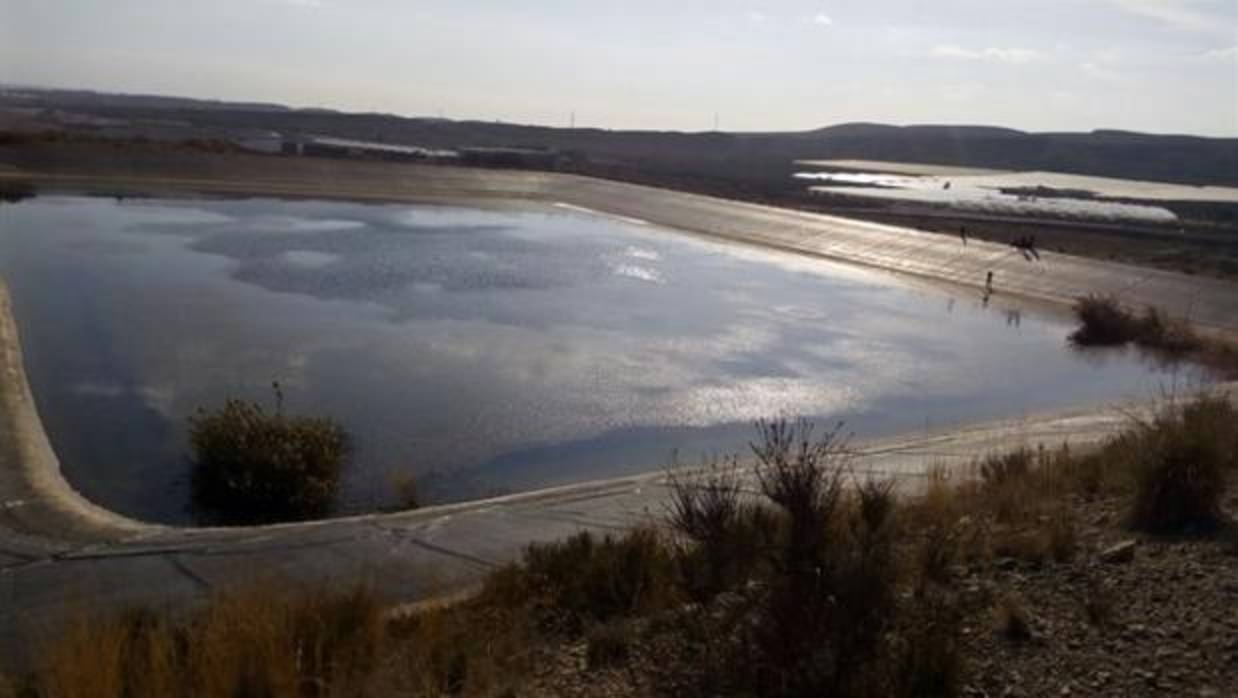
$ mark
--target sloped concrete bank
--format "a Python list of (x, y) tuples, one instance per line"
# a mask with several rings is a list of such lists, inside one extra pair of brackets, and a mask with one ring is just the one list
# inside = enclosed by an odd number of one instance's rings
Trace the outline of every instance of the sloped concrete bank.
[[(63, 477), (40, 420), (24, 371), (20, 341), (7, 291), (0, 283), (0, 590), (0, 658), (20, 665), (34, 637), (53, 630), (69, 614), (150, 602), (187, 603), (215, 590), (264, 578), (310, 585), (367, 581), (396, 601), (412, 601), (458, 590), (515, 556), (530, 542), (556, 539), (580, 530), (613, 530), (663, 515), (668, 488), (661, 472), (404, 513), (360, 516), (311, 523), (239, 528), (183, 528), (136, 522), (107, 511), (82, 498)], [(1238, 293), (1228, 284), (1044, 253), (1039, 263), (1028, 262), (1000, 246), (974, 242), (966, 247), (948, 238), (890, 227), (575, 177), (465, 171), (475, 184), (452, 191), (439, 180), (430, 198), (450, 201), (451, 191), (564, 204), (649, 223), (975, 286), (994, 267), (1000, 294), (1006, 286), (1027, 297), (1061, 303), (1083, 293), (1127, 290), (1127, 300), (1190, 310), (1196, 321), (1227, 333), (1238, 320)], [(854, 444), (859, 469), (899, 478), (905, 487), (914, 488), (927, 465), (964, 465), (978, 454), (1024, 445), (1090, 444), (1119, 429), (1128, 417), (1129, 404), (1097, 406)], [(232, 193), (362, 198), (349, 190), (313, 191), (285, 181), (277, 189), (231, 181)], [(425, 200), (427, 191), (417, 187), (419, 172), (386, 190), (367, 190), (374, 200)], [(90, 180), (116, 191), (151, 192), (150, 183)], [(163, 182), (160, 192), (225, 191), (194, 179), (182, 189)], [(60, 178), (56, 187), (91, 189)]]
[(21, 345), (7, 285), (0, 279), (0, 372), (3, 382), (0, 386), (0, 530), (11, 530), (56, 541), (93, 541), (117, 539), (157, 528), (121, 516), (94, 505), (70, 487), (61, 474), (58, 461), (43, 427), (26, 377)]

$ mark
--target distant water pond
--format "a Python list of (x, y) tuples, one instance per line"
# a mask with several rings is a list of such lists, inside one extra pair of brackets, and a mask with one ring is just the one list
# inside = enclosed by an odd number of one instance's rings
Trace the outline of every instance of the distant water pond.
[(823, 193), (937, 205), (991, 215), (1009, 215), (1105, 221), (1135, 221), (1147, 223), (1172, 224), (1178, 220), (1176, 214), (1162, 206), (1095, 199), (1093, 191), (1080, 188), (1063, 188), (1062, 180), (1069, 185), (1081, 181), (1083, 187), (1090, 184), (1089, 178), (1040, 173), (1010, 173), (994, 175), (909, 175), (886, 172), (800, 172), (795, 177), (810, 183), (810, 190)]
[(743, 448), (756, 418), (782, 414), (846, 420), (855, 433), (868, 436), (1152, 392), (1168, 378), (1128, 355), (1089, 360), (1067, 351), (1062, 317), (981, 306), (980, 299), (875, 272), (552, 207), (471, 208), (252, 200), (123, 201), (61, 197), (0, 206), (0, 273), (12, 290), (35, 399), (68, 478), (88, 497), (126, 514), (169, 522), (189, 521), (185, 417), (234, 396), (270, 401), (270, 382), (281, 381), (289, 411), (335, 416), (355, 435), (356, 449), (340, 508), (346, 513), (390, 504), (399, 475), (415, 474), (432, 502), (658, 469), (676, 448), (684, 460)]

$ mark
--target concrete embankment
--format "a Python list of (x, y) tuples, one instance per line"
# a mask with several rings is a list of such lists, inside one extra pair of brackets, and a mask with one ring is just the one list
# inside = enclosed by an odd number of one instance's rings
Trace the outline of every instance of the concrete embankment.
[[(108, 610), (135, 603), (187, 601), (213, 590), (266, 577), (306, 584), (369, 582), (398, 601), (411, 601), (455, 590), (514, 557), (530, 542), (550, 540), (581, 530), (611, 530), (663, 515), (667, 492), (664, 475), (656, 473), (399, 514), (361, 516), (312, 523), (227, 529), (156, 526), (123, 518), (87, 502), (62, 478), (25, 378), (18, 331), (6, 292), (0, 291), (0, 577), (0, 655), (20, 659), (29, 637), (53, 628), (68, 612)], [(902, 229), (571, 176), (404, 167), (397, 170), (357, 171), (356, 181), (323, 171), (312, 177), (177, 177), (109, 176), (103, 173), (17, 173), (42, 187), (68, 191), (183, 195), (197, 192), (396, 201), (472, 201), (479, 197), (567, 204), (654, 225), (825, 257), (952, 283), (982, 287), (987, 271), (994, 271), (997, 291), (1064, 304), (1087, 292), (1120, 292), (1130, 302), (1147, 302), (1189, 313), (1197, 322), (1228, 332), (1238, 323), (1238, 291), (1220, 282), (1045, 253), (1031, 262), (1006, 247), (974, 242), (964, 248), (958, 240)], [(1108, 405), (855, 444), (861, 469), (899, 477), (910, 488), (928, 464), (951, 466), (967, 463), (978, 454), (1024, 445), (1089, 444), (1117, 430), (1127, 418), (1122, 406)]]
[(4, 377), (0, 390), (0, 530), (19, 531), (29, 536), (58, 542), (111, 540), (153, 529), (150, 525), (130, 520), (94, 505), (79, 495), (62, 477), (57, 459), (42, 425), (25, 373), (22, 351), (7, 285), (0, 279), (0, 373)]

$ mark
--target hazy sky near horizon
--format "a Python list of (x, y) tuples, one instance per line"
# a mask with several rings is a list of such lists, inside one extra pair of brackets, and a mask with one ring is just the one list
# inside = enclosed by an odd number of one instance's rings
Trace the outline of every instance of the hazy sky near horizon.
[(579, 126), (708, 130), (717, 115), (724, 130), (806, 129), (847, 121), (992, 124), (1032, 130), (1085, 130), (1101, 128), (1238, 136), (1238, 0), (764, 0), (628, 0), (618, 3), (553, 0), (211, 0), (0, 0), (0, 82), (230, 99), (555, 125), (567, 125), (573, 111)]

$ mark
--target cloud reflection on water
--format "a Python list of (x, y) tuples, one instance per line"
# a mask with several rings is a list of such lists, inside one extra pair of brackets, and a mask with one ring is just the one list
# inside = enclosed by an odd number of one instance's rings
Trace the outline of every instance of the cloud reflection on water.
[[(1030, 311), (1010, 327), (1002, 313), (963, 303), (949, 311), (941, 295), (874, 272), (788, 254), (714, 242), (573, 212), (505, 211), (255, 200), (120, 205), (101, 199), (39, 199), (7, 208), (13, 232), (0, 242), (0, 269), (13, 287), (41, 408), (70, 476), (88, 495), (133, 514), (179, 521), (184, 487), (184, 417), (236, 394), (269, 402), (271, 379), (287, 387), (289, 410), (333, 414), (355, 432), (358, 448), (344, 503), (355, 510), (388, 500), (391, 470), (440, 473), (432, 496), (451, 499), (495, 488), (526, 487), (658, 467), (676, 446), (692, 452), (742, 449), (754, 419), (783, 413), (847, 419), (866, 435), (942, 420), (985, 417), (1115, 396), (1138, 390), (1157, 375), (1126, 357), (1095, 367), (1063, 350), (1064, 326)], [(91, 255), (98, 244), (129, 246), (131, 255)]]

